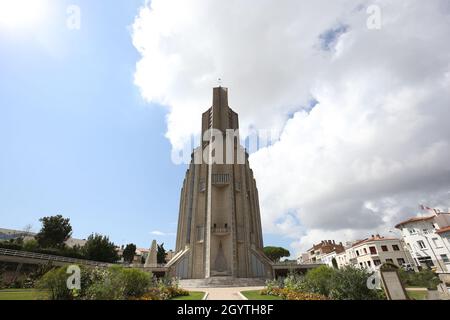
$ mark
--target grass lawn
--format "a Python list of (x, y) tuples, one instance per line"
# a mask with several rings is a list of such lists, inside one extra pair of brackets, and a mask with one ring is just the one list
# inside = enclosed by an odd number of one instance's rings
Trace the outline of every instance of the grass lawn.
[(0, 290), (0, 300), (44, 300), (48, 298), (48, 294), (46, 291), (42, 291), (34, 289), (6, 289), (4, 290)]
[(410, 299), (419, 300), (426, 300), (427, 296), (427, 291), (420, 290), (416, 290), (412, 291), (410, 290), (406, 290), (407, 294)]
[(252, 290), (248, 291), (241, 291), (242, 294), (249, 300), (282, 300), (282, 298), (278, 297), (279, 296), (265, 295), (261, 295), (260, 292), (262, 290)]
[(172, 300), (202, 300), (205, 294), (205, 292), (197, 291), (190, 291), (188, 296), (181, 296), (173, 298)]

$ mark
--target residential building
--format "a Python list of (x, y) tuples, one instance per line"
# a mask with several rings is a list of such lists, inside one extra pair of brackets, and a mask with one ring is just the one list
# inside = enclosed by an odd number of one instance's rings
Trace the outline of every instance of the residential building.
[(374, 271), (378, 269), (382, 264), (389, 263), (401, 267), (413, 264), (412, 258), (408, 251), (403, 246), (400, 239), (394, 238), (388, 238), (378, 235), (373, 235), (369, 238), (355, 242), (352, 246), (346, 249), (345, 253), (335, 257), (339, 267), (347, 265), (351, 265), (361, 269), (366, 269)]
[[(333, 258), (336, 255), (346, 250), (342, 244), (342, 243), (337, 244), (334, 240), (324, 240), (317, 244), (312, 246), (307, 252), (307, 256), (303, 257), (302, 258), (303, 263), (327, 263), (321, 260), (325, 257), (326, 261), (327, 261)], [(331, 255), (334, 251), (335, 255)]]
[(337, 262), (336, 257), (337, 255), (336, 251), (332, 251), (332, 252), (322, 255), (320, 259), (321, 263), (326, 265), (330, 267), (335, 267), (333, 261), (334, 259), (337, 267)]
[(309, 259), (309, 254), (307, 253), (302, 253), (297, 259), (297, 263), (300, 264), (306, 264)]
[(414, 261), (417, 266), (430, 268), (435, 270), (439, 273), (450, 273), (450, 247), (448, 239), (448, 232), (450, 225), (450, 213), (437, 213), (432, 215), (411, 218), (405, 221), (398, 223), (395, 227), (400, 230), (406, 247), (410, 251)]

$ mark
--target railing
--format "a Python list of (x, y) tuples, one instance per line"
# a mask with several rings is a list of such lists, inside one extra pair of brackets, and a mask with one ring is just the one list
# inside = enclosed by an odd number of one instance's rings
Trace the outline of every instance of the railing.
[(215, 185), (226, 185), (230, 183), (230, 174), (226, 173), (215, 173), (217, 174), (212, 174), (212, 184)]
[(212, 228), (212, 233), (215, 234), (228, 234), (230, 232), (230, 228), (226, 227), (221, 228), (215, 227)]
[(81, 259), (72, 258), (45, 254), (31, 252), (6, 249), (0, 248), (0, 255), (7, 256), (27, 258), (37, 259), (51, 261), (65, 262), (69, 263), (78, 264), (82, 264), (98, 266), (106, 266), (111, 265), (107, 263)]

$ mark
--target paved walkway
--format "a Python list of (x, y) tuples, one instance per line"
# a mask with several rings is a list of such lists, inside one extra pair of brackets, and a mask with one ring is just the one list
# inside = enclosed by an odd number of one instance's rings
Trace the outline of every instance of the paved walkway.
[(243, 300), (238, 292), (242, 291), (255, 290), (261, 290), (265, 287), (228, 287), (224, 288), (186, 288), (186, 290), (193, 291), (200, 291), (207, 292), (208, 294), (207, 300)]

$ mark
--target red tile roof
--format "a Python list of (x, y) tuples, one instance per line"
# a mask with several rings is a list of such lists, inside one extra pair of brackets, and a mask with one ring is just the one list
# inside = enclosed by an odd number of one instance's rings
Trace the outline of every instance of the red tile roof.
[(363, 240), (358, 241), (351, 246), (354, 247), (362, 244), (368, 242), (377, 241), (394, 240), (400, 240), (396, 238), (388, 238), (381, 236), (377, 235)]
[(439, 229), (436, 231), (438, 234), (448, 232), (450, 232), (450, 226), (446, 227)]
[(420, 221), (425, 221), (433, 218), (437, 216), (433, 215), (432, 216), (414, 217), (399, 223), (394, 227), (398, 229), (399, 229), (400, 226), (408, 223)]

